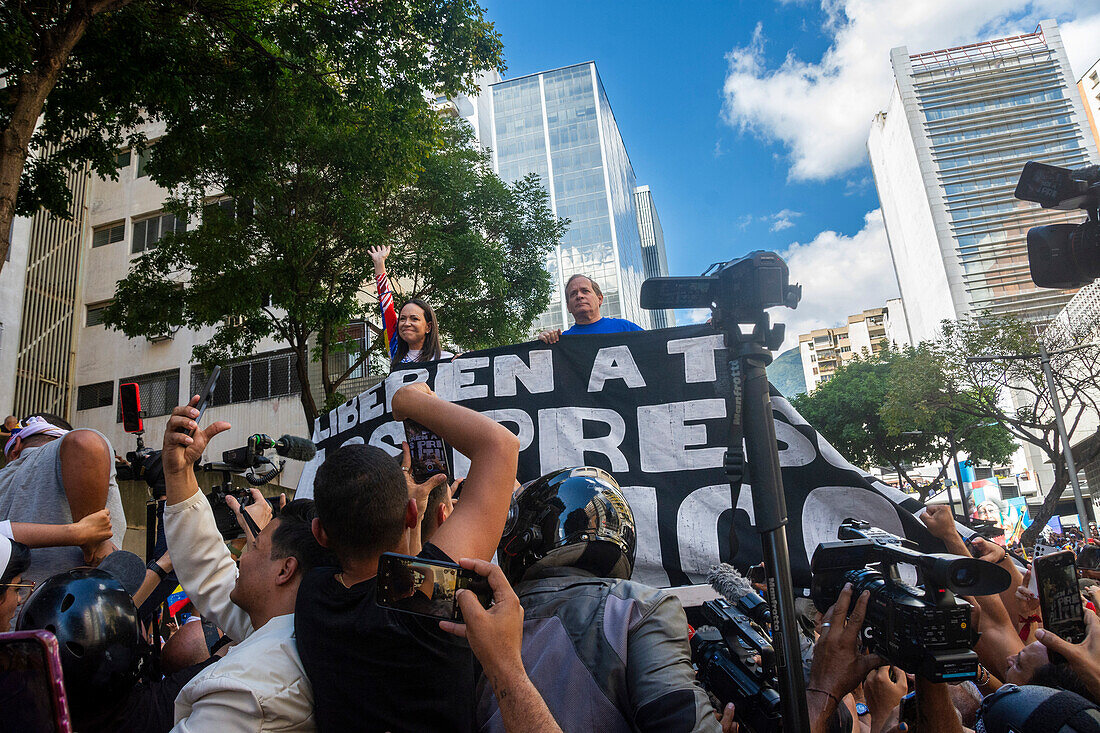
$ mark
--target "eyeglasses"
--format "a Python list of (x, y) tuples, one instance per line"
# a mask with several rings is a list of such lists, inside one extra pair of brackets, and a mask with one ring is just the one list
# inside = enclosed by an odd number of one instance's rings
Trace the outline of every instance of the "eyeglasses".
[(3, 584), (4, 587), (14, 588), (18, 589), (17, 592), (19, 596), (20, 603), (24, 602), (36, 586), (36, 582), (31, 582), (27, 583), (11, 583)]

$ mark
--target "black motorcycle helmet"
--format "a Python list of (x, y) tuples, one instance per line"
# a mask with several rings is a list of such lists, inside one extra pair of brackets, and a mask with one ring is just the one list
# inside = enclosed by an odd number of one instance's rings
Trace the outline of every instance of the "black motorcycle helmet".
[(591, 467), (574, 467), (552, 472), (523, 486), (514, 494), (504, 532), (497, 553), (499, 565), (511, 583), (518, 583), (533, 566), (565, 566), (582, 568), (600, 577), (629, 579), (632, 573), (636, 548), (636, 529), (632, 512), (615, 479), (605, 471)]
[(105, 571), (89, 568), (77, 568), (54, 576), (38, 586), (23, 605), (16, 626), (17, 630), (45, 629), (57, 636), (67, 697), (75, 714), (87, 713), (104, 704), (116, 702), (136, 684), (142, 667), (143, 649), (136, 607), (121, 583)]
[(1007, 684), (983, 700), (975, 733), (1100, 733), (1100, 708), (1074, 692), (1032, 685), (1021, 686)]

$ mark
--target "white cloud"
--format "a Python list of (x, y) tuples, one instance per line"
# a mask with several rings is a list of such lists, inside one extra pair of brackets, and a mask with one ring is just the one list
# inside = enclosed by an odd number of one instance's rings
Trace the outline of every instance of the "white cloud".
[(711, 316), (711, 309), (701, 308), (699, 309), (680, 309), (675, 312), (677, 326), (699, 324), (706, 323)]
[(1040, 20), (1053, 17), (1065, 19), (1059, 25), (1076, 79), (1100, 54), (1100, 0), (863, 0), (819, 0), (827, 17), (822, 30), (831, 43), (819, 61), (805, 61), (788, 51), (782, 64), (770, 68), (763, 57), (766, 40), (763, 24), (756, 25), (750, 44), (734, 48), (727, 56), (729, 67), (724, 85), (724, 119), (731, 125), (784, 145), (789, 154), (792, 180), (824, 180), (865, 164), (865, 143), (872, 116), (887, 104), (893, 80), (889, 49), (905, 45), (912, 54), (1032, 31)]
[(774, 308), (771, 312), (773, 320), (786, 324), (786, 337), (780, 352), (797, 345), (798, 336), (817, 328), (834, 327), (846, 323), (847, 317), (868, 308), (881, 307), (888, 299), (898, 297), (897, 286), (880, 209), (876, 209), (865, 214), (863, 226), (858, 232), (850, 236), (831, 231), (820, 232), (811, 242), (793, 244), (781, 254), (788, 263), (791, 282), (802, 284), (803, 294), (797, 309)]
[(784, 209), (771, 216), (773, 223), (769, 230), (773, 232), (779, 232), (794, 227), (794, 219), (802, 216), (802, 212), (794, 211), (788, 209)]

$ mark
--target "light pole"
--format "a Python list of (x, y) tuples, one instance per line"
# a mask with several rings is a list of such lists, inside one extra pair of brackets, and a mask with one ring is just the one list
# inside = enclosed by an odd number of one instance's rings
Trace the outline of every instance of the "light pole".
[[(985, 363), (1006, 360), (1034, 359), (1039, 358), (1050, 395), (1055, 415), (1056, 428), (1062, 444), (1062, 450), (1074, 496), (1076, 508), (1082, 533), (1091, 533), (1091, 527), (1088, 521), (1088, 515), (1078, 479), (1069, 439), (1064, 422), (1056, 387), (1050, 363), (1050, 354), (1040, 338), (1038, 346), (1039, 352), (1035, 354), (992, 355), (966, 358), (966, 363)], [(1092, 343), (1052, 352), (1056, 354), (1068, 353), (1095, 346)]]

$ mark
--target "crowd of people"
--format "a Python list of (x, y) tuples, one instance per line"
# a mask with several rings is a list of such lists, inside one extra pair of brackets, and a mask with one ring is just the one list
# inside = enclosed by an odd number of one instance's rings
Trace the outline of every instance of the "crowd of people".
[[(148, 562), (120, 549), (126, 527), (110, 443), (103, 435), (43, 413), (5, 424), (4, 465), (0, 476), (0, 630), (47, 630), (56, 637), (73, 731), (737, 731), (738, 711), (699, 684), (689, 641), (689, 616), (676, 595), (632, 580), (638, 537), (632, 509), (612, 475), (594, 467), (563, 466), (539, 478), (517, 476), (519, 445), (513, 433), (486, 416), (440, 399), (419, 382), (399, 389), (392, 398), (393, 418), (418, 422), (470, 460), (467, 474), (450, 484), (441, 473), (419, 483), (411, 474), (408, 445), (399, 460), (377, 447), (351, 443), (329, 453), (315, 474), (313, 499), (296, 499), (275, 508), (257, 492), (248, 507), (227, 498), (245, 539), (239, 557), (227, 544), (193, 470), (212, 441), (231, 426), (225, 421), (199, 424), (198, 396), (171, 411), (160, 455), (164, 481), (163, 532)], [(969, 598), (980, 637), (975, 648), (981, 663), (977, 678), (949, 685), (914, 677), (865, 648), (864, 624), (870, 597), (845, 587), (833, 607), (808, 612), (813, 642), (805, 683), (812, 732), (1100, 730), (1100, 617), (1100, 584), (1085, 578), (1087, 635), (1074, 644), (1043, 628), (1026, 567), (1003, 547), (979, 536), (964, 539), (948, 507), (929, 506), (920, 517), (948, 552), (999, 565), (1013, 577), (1008, 592)], [(451, 618), (431, 618), (380, 602), (380, 562), (398, 555), (484, 581), (491, 591), (491, 604), (464, 587), (441, 597), (459, 609)], [(435, 315), (427, 303), (411, 300), (396, 311), (385, 270), (388, 247), (372, 252), (392, 364), (452, 358), (440, 345)], [(574, 334), (639, 330), (629, 321), (601, 316), (602, 292), (594, 279), (575, 275), (566, 285), (567, 306), (577, 325), (539, 335), (548, 345)], [(0, 648), (0, 718), (8, 729), (31, 730), (32, 715), (13, 712), (27, 697), (25, 674)], [(160, 624), (178, 582), (190, 620), (169, 630)]]

